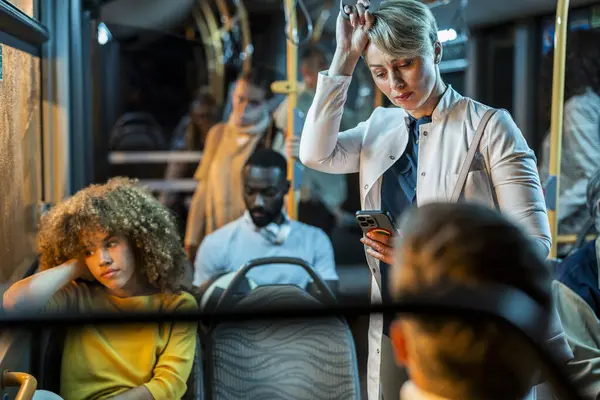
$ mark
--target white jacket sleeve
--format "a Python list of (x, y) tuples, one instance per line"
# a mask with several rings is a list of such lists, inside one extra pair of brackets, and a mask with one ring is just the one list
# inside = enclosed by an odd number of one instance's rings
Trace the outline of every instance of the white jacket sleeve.
[(531, 235), (538, 245), (540, 254), (544, 259), (548, 256), (551, 244), (551, 237), (544, 196), (537, 171), (535, 155), (529, 147), (521, 132), (512, 119), (509, 113), (500, 109), (491, 119), (485, 133), (487, 145), (487, 155), (489, 159), (489, 164), (491, 179), (499, 207), (502, 212), (523, 226), (529, 235)]
[(326, 71), (319, 73), (315, 96), (311, 106), (307, 114), (301, 138), (299, 155), (302, 163), (308, 167), (319, 171), (336, 174), (354, 173), (359, 171), (361, 146), (367, 123), (364, 122), (353, 128), (339, 133), (341, 120), (347, 98), (347, 93), (351, 80), (351, 76), (328, 76)]

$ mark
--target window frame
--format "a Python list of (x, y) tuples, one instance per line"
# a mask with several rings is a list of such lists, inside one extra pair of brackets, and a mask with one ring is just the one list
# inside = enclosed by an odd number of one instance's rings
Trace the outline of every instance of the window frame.
[(50, 38), (50, 33), (45, 25), (27, 15), (11, 3), (5, 0), (0, 0), (0, 26), (3, 28), (0, 32), (0, 43), (28, 53), (34, 56), (42, 58), (42, 45), (46, 43)]

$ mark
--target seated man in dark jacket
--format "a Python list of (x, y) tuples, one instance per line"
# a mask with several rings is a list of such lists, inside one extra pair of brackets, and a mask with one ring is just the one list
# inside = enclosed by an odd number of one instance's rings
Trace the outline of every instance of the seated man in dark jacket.
[[(554, 302), (565, 332), (566, 338), (574, 354), (574, 358), (567, 366), (571, 379), (577, 384), (585, 398), (596, 399), (600, 398), (600, 284), (598, 278), (598, 250), (600, 250), (600, 238), (589, 242), (566, 259), (558, 266), (553, 287)], [(590, 179), (587, 186), (587, 205), (589, 213), (594, 220), (596, 231), (600, 228), (599, 208), (600, 198), (600, 169)]]
[[(597, 249), (600, 250), (600, 240), (594, 240), (587, 243), (581, 248), (567, 258), (558, 266), (556, 274), (556, 279), (569, 288), (583, 299), (592, 309), (596, 316), (600, 318), (600, 287), (598, 277), (598, 271), (599, 267), (597, 253)], [(587, 204), (588, 210), (592, 218), (594, 218), (596, 230), (599, 231), (600, 227), (599, 209), (600, 197), (600, 169), (590, 179), (587, 186)]]

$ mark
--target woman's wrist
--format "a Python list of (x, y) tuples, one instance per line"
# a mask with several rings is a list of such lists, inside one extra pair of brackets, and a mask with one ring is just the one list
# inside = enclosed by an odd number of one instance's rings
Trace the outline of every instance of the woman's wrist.
[(356, 55), (347, 50), (337, 48), (336, 50), (328, 72), (328, 76), (351, 76), (353, 73), (360, 57), (360, 55)]

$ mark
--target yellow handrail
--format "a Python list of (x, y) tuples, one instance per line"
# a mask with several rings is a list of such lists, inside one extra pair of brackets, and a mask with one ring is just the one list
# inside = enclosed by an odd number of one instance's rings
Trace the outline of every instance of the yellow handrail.
[(375, 85), (374, 86), (375, 95), (374, 98), (374, 108), (381, 107), (383, 106), (384, 102), (384, 96), (382, 91)]
[(214, 97), (218, 93), (218, 89), (217, 85), (219, 84), (217, 69), (217, 65), (218, 61), (216, 57), (215, 51), (211, 37), (210, 31), (200, 9), (195, 9), (192, 14), (195, 22), (200, 34), (203, 43), (203, 47), (206, 58), (206, 67), (209, 73), (209, 85), (211, 93)]
[(223, 106), (225, 99), (225, 67), (222, 61), (224, 56), (218, 23), (208, 2), (204, 0), (199, 0), (198, 2), (206, 23), (214, 52), (216, 61), (215, 68), (216, 82), (214, 82), (214, 96), (218, 106)]
[(238, 0), (234, 2), (237, 9), (233, 17), (229, 11), (226, 0), (216, 0), (217, 7), (221, 15), (225, 31), (231, 33), (233, 29), (233, 25), (238, 19), (241, 29), (242, 36), (243, 60), (243, 72), (248, 72), (251, 70), (252, 62), (252, 55), (253, 51), (251, 39), (251, 33), (248, 15), (242, 0)]
[[(287, 50), (286, 48), (287, 58), (288, 98), (287, 123), (287, 137), (290, 138), (295, 134), (294, 129), (294, 113), (297, 103), (297, 96), (298, 52), (296, 44), (290, 38), (296, 37), (297, 31), (297, 17), (296, 10), (294, 6), (294, 0), (285, 0), (284, 4), (288, 12), (289, 19), (287, 29), (288, 29)], [(297, 219), (297, 195), (295, 190), (294, 179), (295, 159), (290, 159), (288, 163), (288, 179), (291, 183), (290, 191), (288, 195), (288, 214), (291, 219)]]
[(242, 34), (242, 46), (244, 54), (243, 65), (243, 72), (249, 72), (252, 66), (253, 48), (252, 41), (251, 32), (248, 14), (242, 0), (235, 1), (237, 8), (237, 13), (240, 19)]
[(555, 47), (554, 52), (553, 75), (552, 103), (551, 112), (551, 140), (550, 151), (549, 180), (546, 189), (546, 197), (548, 209), (548, 215), (552, 240), (552, 244), (550, 254), (550, 258), (556, 258), (557, 254), (557, 235), (558, 223), (557, 219), (560, 184), (560, 172), (563, 118), (564, 96), (565, 64), (569, 0), (558, 0), (556, 15), (555, 30)]
[(37, 380), (32, 376), (28, 374), (19, 372), (12, 372), (5, 370), (2, 376), (2, 388), (11, 387), (20, 387), (14, 400), (31, 400), (37, 388)]
[(232, 19), (229, 10), (225, 1), (226, 0), (216, 0), (216, 4), (219, 12), (221, 16), (220, 20), (224, 25), (225, 30), (229, 32), (231, 31), (232, 23)]
[[(578, 237), (579, 236), (575, 234), (571, 234), (569, 235), (557, 235), (556, 240), (557, 244), (573, 244), (577, 241)], [(585, 241), (588, 241), (593, 240), (597, 238), (597, 234), (590, 234), (585, 236)]]
[[(297, 46), (290, 38), (296, 37), (297, 33), (297, 17), (294, 5), (295, 0), (284, 0), (284, 6), (288, 19), (286, 28), (287, 30), (287, 47), (286, 51), (287, 59), (287, 80), (273, 82), (270, 89), (275, 93), (282, 94), (286, 94), (288, 99), (287, 120), (286, 136), (288, 139), (295, 135), (295, 129), (294, 112), (297, 102), (297, 90), (298, 86), (297, 77), (298, 69), (297, 65), (298, 59), (298, 53)], [(297, 219), (297, 198), (299, 198), (299, 191), (295, 190), (294, 173), (296, 160), (290, 157), (288, 161), (288, 179), (291, 183), (287, 201), (287, 208), (288, 216), (292, 219)]]

